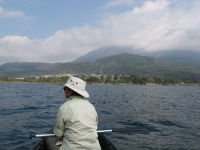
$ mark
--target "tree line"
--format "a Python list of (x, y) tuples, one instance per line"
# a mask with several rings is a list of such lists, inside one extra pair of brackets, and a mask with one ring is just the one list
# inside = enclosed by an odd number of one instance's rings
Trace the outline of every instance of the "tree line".
[[(137, 75), (118, 75), (120, 76), (114, 75), (100, 75), (96, 76), (82, 75), (74, 75), (84, 80), (85, 81), (89, 84), (129, 84), (146, 85), (151, 84), (168, 85), (172, 85), (196, 84), (200, 84), (200, 81), (198, 80), (189, 80), (191, 81), (186, 80), (186, 81), (178, 79), (170, 78), (152, 77), (145, 77)], [(68, 76), (65, 76), (61, 77), (47, 77), (49, 78), (41, 77), (38, 78), (34, 77), (26, 77), (22, 79), (20, 79), (9, 77), (1, 77), (0, 80), (2, 82), (20, 82), (39, 83), (50, 83), (61, 84), (65, 83), (68, 78)]]

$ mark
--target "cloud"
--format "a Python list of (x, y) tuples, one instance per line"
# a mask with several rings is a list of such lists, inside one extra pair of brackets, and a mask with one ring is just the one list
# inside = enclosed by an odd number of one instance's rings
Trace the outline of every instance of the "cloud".
[(102, 22), (96, 26), (90, 26), (90, 25), (79, 27), (74, 27), (64, 30), (57, 31), (54, 35), (44, 39), (34, 39), (32, 40), (27, 37), (19, 36), (7, 36), (0, 39), (0, 58), (10, 58), (10, 61), (16, 60), (19, 61), (30, 61), (53, 62), (64, 62), (71, 61), (80, 56), (94, 49), (106, 46), (129, 46), (146, 51), (171, 50), (196, 50), (200, 51), (200, 20), (199, 16), (200, 12), (200, 2), (195, 0), (191, 2), (187, 1), (171, 0), (156, 0), (154, 1), (146, 1), (140, 6), (135, 6), (131, 9), (118, 15), (114, 14), (100, 21)]
[[(38, 44), (42, 41), (32, 40), (28, 39), (27, 37), (15, 36), (7, 36), (0, 39), (0, 57), (12, 58), (11, 61), (13, 58), (15, 62), (15, 60), (26, 61), (33, 61), (38, 60), (38, 55), (43, 53), (38, 50), (40, 50), (40, 46)], [(42, 55), (39, 56), (42, 57)]]
[[(113, 44), (122, 45), (130, 45), (134, 47), (148, 51), (164, 50), (169, 49), (188, 49), (199, 50), (200, 44), (196, 41), (200, 40), (198, 37), (193, 39), (189, 36), (189, 32), (191, 34), (199, 35), (200, 29), (199, 22), (200, 24), (200, 19), (198, 15), (200, 13), (199, 9), (200, 5), (197, 5), (198, 0), (189, 5), (193, 8), (189, 9), (184, 7), (179, 7), (175, 9), (174, 5), (178, 5), (176, 1), (162, 0), (158, 0), (156, 1), (147, 1), (140, 7), (135, 7), (130, 11), (128, 11), (119, 15), (114, 15), (108, 18), (103, 21), (104, 27), (103, 32), (105, 31), (109, 34), (104, 37), (106, 37), (113, 40)], [(183, 2), (188, 4), (187, 1)]]
[(155, 1), (149, 1), (145, 2), (143, 6), (139, 8), (137, 7), (134, 8), (134, 13), (144, 13), (158, 10), (162, 10), (166, 8), (168, 6), (169, 2), (170, 1), (164, 0), (156, 0), (158, 1), (153, 2)]
[(23, 12), (17, 11), (8, 11), (4, 9), (4, 8), (0, 6), (0, 18), (8, 18), (6, 19), (11, 18), (26, 18), (26, 16)]
[(104, 8), (108, 8), (115, 7), (123, 5), (130, 5), (136, 0), (112, 0), (108, 2), (104, 5)]

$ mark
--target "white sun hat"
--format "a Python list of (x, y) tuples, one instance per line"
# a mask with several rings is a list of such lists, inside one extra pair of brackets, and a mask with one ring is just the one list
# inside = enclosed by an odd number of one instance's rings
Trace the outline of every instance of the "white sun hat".
[(71, 89), (84, 97), (88, 98), (89, 96), (88, 92), (85, 90), (86, 86), (86, 82), (78, 78), (74, 77), (69, 77), (69, 78), (66, 83), (66, 84), (63, 85)]

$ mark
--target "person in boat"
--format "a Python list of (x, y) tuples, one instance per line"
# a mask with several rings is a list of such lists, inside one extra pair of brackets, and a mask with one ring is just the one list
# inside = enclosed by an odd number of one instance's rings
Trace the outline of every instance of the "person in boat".
[(62, 141), (62, 146), (61, 144), (60, 150), (101, 150), (100, 145), (98, 140), (97, 129), (97, 124), (98, 120), (97, 113), (94, 107), (88, 100), (84, 99), (89, 97), (89, 93), (85, 90), (86, 84), (86, 82), (78, 78), (74, 77), (69, 77), (69, 78), (64, 86), (64, 90), (65, 96), (68, 100), (59, 108), (57, 115), (57, 119), (56, 124), (54, 130), (53, 130), (56, 136), (57, 141)]

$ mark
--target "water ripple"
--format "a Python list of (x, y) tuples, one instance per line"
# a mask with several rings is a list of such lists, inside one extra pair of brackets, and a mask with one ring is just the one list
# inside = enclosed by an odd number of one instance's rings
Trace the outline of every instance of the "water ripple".
[[(130, 150), (134, 149), (141, 150), (182, 150), (186, 149), (199, 150), (200, 117), (200, 97), (199, 95), (200, 87), (174, 86), (122, 86), (100, 85), (89, 85), (87, 88), (90, 95), (90, 102), (95, 105), (99, 119), (99, 129), (134, 129), (136, 132), (124, 132), (106, 133), (106, 136), (121, 150)], [(64, 95), (61, 85), (41, 84), (0, 84), (0, 107), (0, 120), (1, 124), (0, 129), (0, 133), (1, 149), (6, 150), (12, 150), (31, 149), (38, 143), (38, 139), (29, 140), (27, 137), (31, 134), (38, 133), (48, 133), (49, 131), (55, 123), (57, 110), (61, 104), (65, 102)]]

